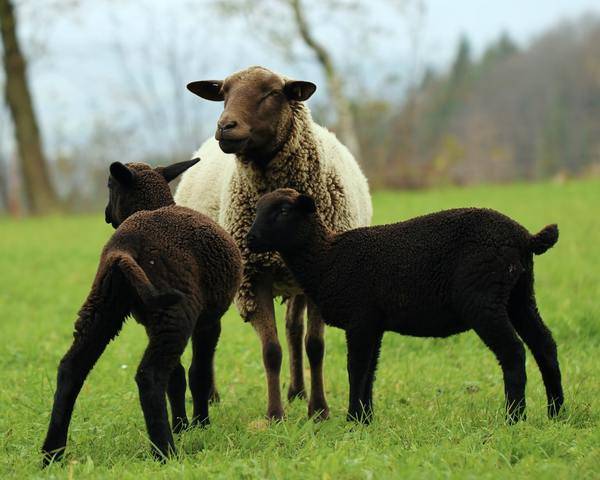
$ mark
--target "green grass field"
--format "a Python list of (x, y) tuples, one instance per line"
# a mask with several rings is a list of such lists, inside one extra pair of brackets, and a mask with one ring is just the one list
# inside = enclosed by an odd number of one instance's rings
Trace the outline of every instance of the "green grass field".
[[(133, 375), (147, 339), (142, 328), (130, 320), (117, 340), (111, 344), (86, 382), (75, 408), (65, 462), (41, 472), (39, 449), (47, 427), (58, 361), (70, 344), (73, 321), (93, 279), (100, 248), (112, 232), (99, 215), (20, 220), (0, 220), (0, 478), (112, 478), (127, 479), (160, 478), (320, 478), (327, 479), (416, 478), (600, 478), (600, 365), (600, 180), (549, 184), (495, 186), (410, 193), (379, 192), (374, 195), (375, 223), (384, 223), (455, 206), (485, 206), (499, 209), (535, 232), (548, 223), (558, 222), (561, 233), (558, 245), (536, 260), (537, 297), (540, 309), (558, 344), (566, 397), (565, 412), (557, 422), (546, 419), (544, 388), (536, 364), (528, 354), (528, 420), (510, 428), (503, 423), (503, 378), (493, 356), (472, 332), (444, 340), (418, 339), (386, 334), (375, 389), (375, 421), (367, 427), (346, 423), (347, 385), (343, 331), (327, 328), (325, 378), (332, 419), (316, 424), (306, 419), (306, 402), (298, 401), (286, 406), (287, 421), (271, 425), (264, 421), (266, 389), (259, 345), (252, 328), (231, 309), (223, 321), (223, 331), (217, 354), (217, 378), (223, 402), (211, 409), (212, 425), (206, 429), (186, 432), (177, 439), (181, 457), (162, 465), (152, 462)], [(280, 338), (285, 343), (282, 307), (278, 307)], [(289, 380), (284, 346), (283, 392)], [(189, 366), (189, 352), (185, 351), (184, 364)]]

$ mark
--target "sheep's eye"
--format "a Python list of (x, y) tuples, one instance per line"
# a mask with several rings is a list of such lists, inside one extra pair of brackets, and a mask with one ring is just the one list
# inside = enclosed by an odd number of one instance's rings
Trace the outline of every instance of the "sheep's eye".
[(279, 90), (274, 90), (269, 92), (262, 97), (261, 101), (263, 101), (271, 97), (278, 95), (278, 94), (282, 92)]
[(278, 216), (284, 217), (288, 215), (289, 212), (287, 208), (282, 208), (279, 212)]

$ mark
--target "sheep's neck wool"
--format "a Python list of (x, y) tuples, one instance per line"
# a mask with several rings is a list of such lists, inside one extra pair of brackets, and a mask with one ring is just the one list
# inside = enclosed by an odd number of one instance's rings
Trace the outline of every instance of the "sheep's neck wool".
[(322, 161), (324, 153), (321, 141), (314, 133), (312, 126), (313, 122), (308, 108), (302, 103), (292, 104), (293, 115), (290, 133), (286, 142), (278, 153), (265, 168), (259, 168), (252, 162), (237, 161), (237, 166), (230, 185), (230, 194), (231, 201), (225, 213), (224, 225), (241, 249), (244, 266), (243, 280), (237, 296), (236, 303), (242, 317), (247, 322), (256, 310), (256, 304), (252, 288), (252, 282), (259, 273), (270, 270), (275, 281), (276, 293), (287, 297), (299, 290), (278, 254), (274, 253), (253, 254), (249, 251), (245, 239), (254, 218), (258, 199), (264, 194), (279, 188), (293, 188), (302, 193), (310, 195), (315, 198), (319, 213), (324, 224), (333, 231), (343, 231), (354, 227), (341, 182), (336, 173), (325, 168)]

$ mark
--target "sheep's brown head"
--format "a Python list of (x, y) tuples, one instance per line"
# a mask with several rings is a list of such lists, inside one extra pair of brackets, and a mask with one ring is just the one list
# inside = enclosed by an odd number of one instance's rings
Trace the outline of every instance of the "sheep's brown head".
[(192, 160), (176, 163), (166, 167), (153, 168), (143, 163), (131, 163), (125, 164), (118, 162), (112, 163), (109, 168), (110, 174), (108, 180), (109, 200), (105, 210), (105, 220), (116, 229), (124, 220), (134, 213), (141, 210), (154, 210), (166, 206), (175, 204), (168, 183), (196, 163), (201, 159), (197, 158)]
[(288, 138), (292, 120), (292, 103), (306, 101), (316, 91), (316, 85), (310, 82), (287, 79), (263, 67), (252, 67), (233, 74), (223, 80), (196, 81), (186, 85), (189, 90), (202, 98), (214, 101), (224, 101), (224, 109), (218, 121), (215, 136), (224, 152), (237, 154), (247, 161), (252, 161), (264, 166), (271, 160)]
[(291, 252), (304, 247), (314, 235), (318, 220), (315, 203), (312, 197), (301, 194), (292, 189), (279, 189), (262, 196), (257, 203), (257, 211), (255, 219), (246, 238), (248, 247), (253, 252), (258, 253), (270, 251), (284, 252)]

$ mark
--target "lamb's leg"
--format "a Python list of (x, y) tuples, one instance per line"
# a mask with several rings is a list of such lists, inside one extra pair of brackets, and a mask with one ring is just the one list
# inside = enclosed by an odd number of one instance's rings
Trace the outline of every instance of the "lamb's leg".
[(378, 332), (375, 336), (375, 342), (370, 361), (369, 368), (362, 400), (365, 406), (365, 411), (373, 413), (373, 386), (375, 379), (376, 372), (381, 346), (383, 336), (383, 332)]
[(172, 425), (173, 432), (179, 433), (187, 428), (189, 424), (186, 413), (185, 404), (186, 381), (185, 374), (185, 370), (182, 364), (178, 363), (171, 373), (168, 384), (167, 393), (171, 407)]
[(209, 404), (212, 386), (214, 385), (214, 357), (221, 330), (221, 324), (220, 322), (222, 314), (204, 314), (198, 320), (192, 336), (193, 357), (189, 373), (189, 381), (193, 399), (194, 411), (193, 415), (192, 426), (203, 426), (209, 424)]
[(283, 405), (281, 400), (280, 381), (280, 373), (282, 358), (282, 353), (280, 344), (278, 338), (273, 304), (272, 291), (272, 282), (270, 278), (266, 276), (256, 280), (254, 291), (257, 307), (250, 320), (253, 327), (257, 333), (261, 342), (262, 348), (263, 363), (266, 371), (267, 380), (268, 396), (267, 418), (274, 420), (279, 420), (283, 419), (284, 415)]
[(327, 402), (324, 388), (323, 367), (323, 362), (325, 350), (324, 337), (324, 321), (318, 309), (314, 303), (310, 301), (308, 303), (308, 325), (305, 343), (311, 371), (311, 389), (308, 410), (309, 417), (314, 417), (321, 420), (329, 418), (329, 408)]
[(209, 397), (209, 403), (216, 404), (220, 402), (221, 398), (218, 390), (216, 384), (216, 377), (214, 369), (214, 361), (213, 363), (212, 380), (210, 388)]
[(57, 377), (57, 384), (49, 427), (42, 449), (44, 456), (43, 463), (46, 465), (61, 458), (66, 446), (67, 434), (74, 406), (79, 393), (87, 376), (111, 339), (117, 335), (124, 321), (124, 316), (113, 312), (105, 312), (101, 313), (94, 309), (92, 305), (86, 304), (81, 310), (80, 317), (75, 326), (74, 340), (72, 345), (60, 362)]
[(371, 360), (377, 344), (377, 333), (364, 329), (346, 330), (346, 338), (348, 350), (348, 362), (347, 366), (350, 386), (349, 391), (349, 404), (347, 418), (350, 421), (359, 421), (363, 423), (370, 423), (372, 416), (372, 411), (368, 410), (368, 406), (364, 403), (366, 387), (371, 370)]
[(306, 305), (306, 297), (303, 295), (296, 295), (288, 300), (286, 314), (286, 334), (288, 346), (290, 373), (290, 383), (287, 396), (290, 401), (296, 398), (303, 398), (306, 396), (305, 391), (303, 369), (303, 347), (304, 313)]
[(558, 414), (562, 406), (564, 399), (556, 344), (550, 331), (544, 323), (532, 297), (516, 304), (512, 304), (509, 313), (511, 321), (517, 332), (531, 350), (541, 372), (546, 391), (548, 404), (548, 416), (552, 418)]
[(140, 401), (152, 447), (152, 452), (157, 459), (163, 460), (176, 452), (172, 434), (168, 419), (166, 400), (166, 391), (172, 371), (179, 363), (190, 333), (183, 330), (182, 326), (177, 322), (162, 318), (147, 327), (149, 342), (137, 371), (135, 379), (138, 386)]
[(507, 422), (512, 423), (525, 418), (525, 389), (526, 381), (525, 358), (525, 350), (523, 345), (510, 322), (507, 312), (503, 305), (490, 302), (475, 302), (477, 311), (472, 311), (471, 315), (473, 328), (482, 340), (495, 355), (503, 371), (507, 414)]

